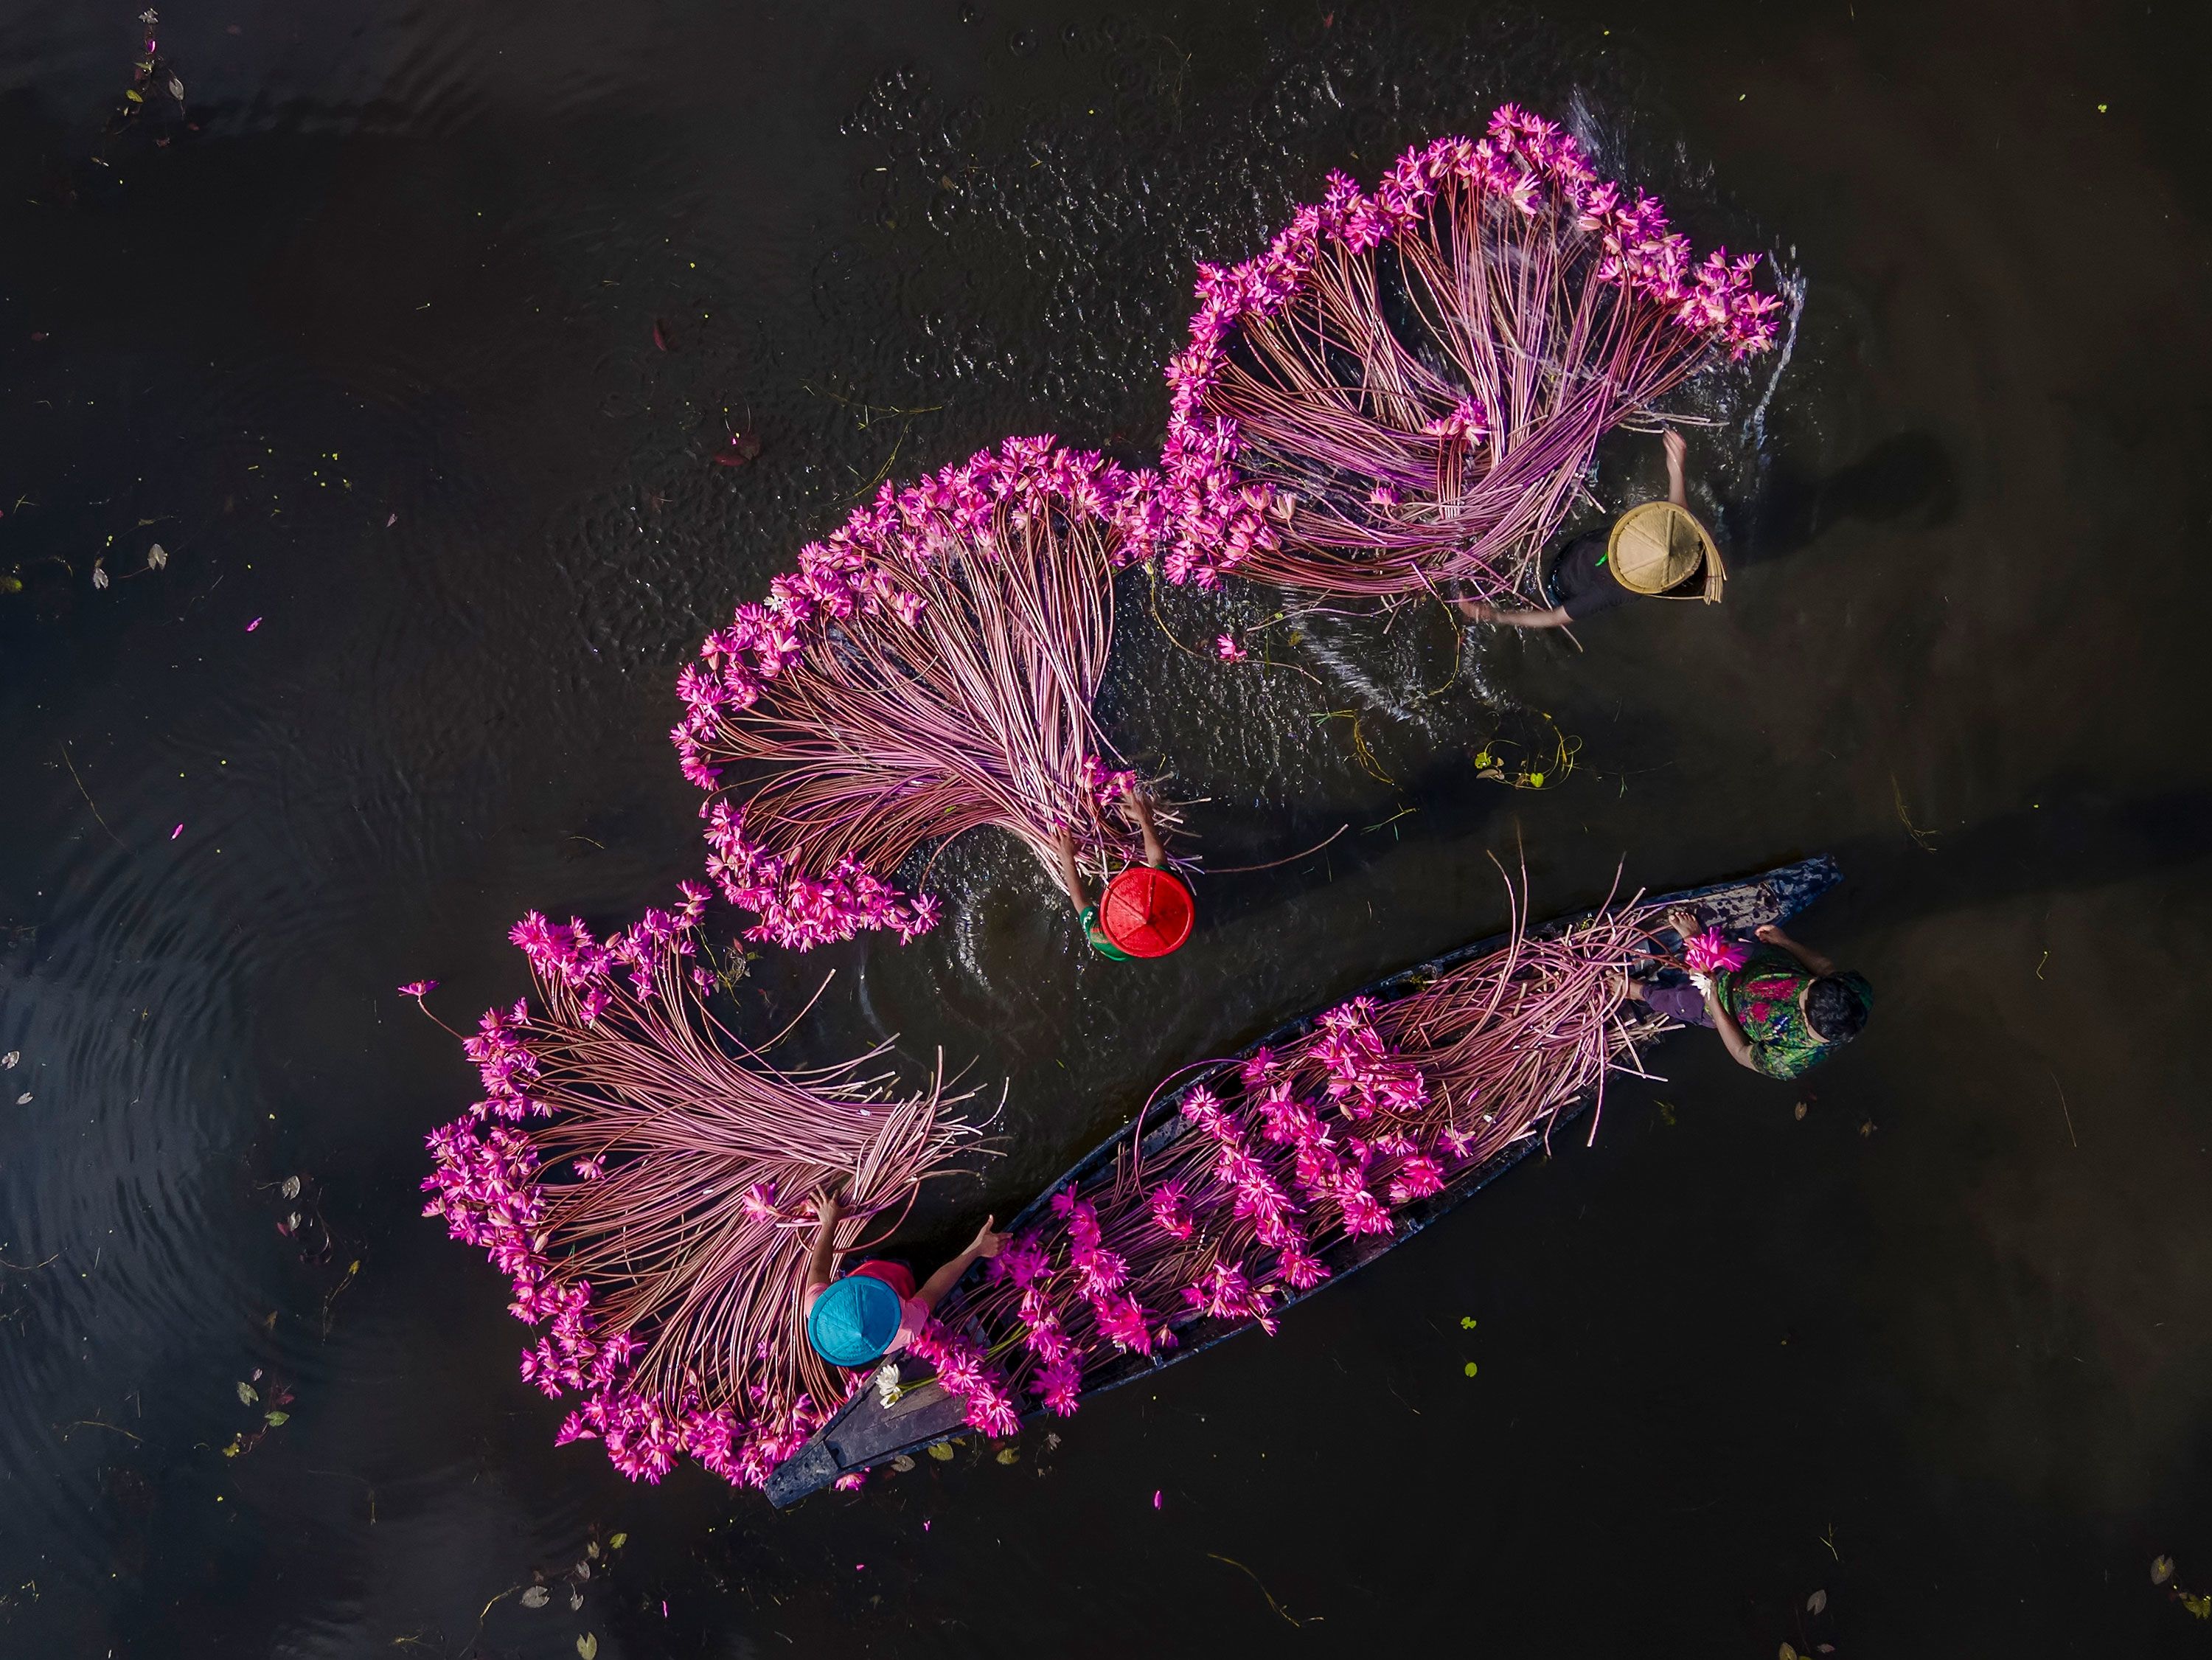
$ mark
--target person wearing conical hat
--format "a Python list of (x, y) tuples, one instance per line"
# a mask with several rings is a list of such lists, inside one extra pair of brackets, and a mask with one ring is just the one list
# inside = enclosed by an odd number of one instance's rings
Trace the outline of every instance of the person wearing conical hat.
[(1577, 538), (1551, 560), (1543, 579), (1544, 592), (1554, 603), (1542, 610), (1506, 609), (1462, 598), (1456, 603), (1471, 620), (1528, 629), (1551, 629), (1577, 622), (1625, 603), (1633, 596), (1692, 598), (1691, 580), (1703, 571), (1702, 599), (1717, 604), (1727, 573), (1711, 534), (1688, 509), (1684, 468), (1686, 442), (1671, 429), (1662, 435), (1670, 490), (1667, 501), (1644, 503), (1623, 514), (1609, 529)]
[(843, 1213), (841, 1202), (825, 1190), (813, 1195), (817, 1220), (799, 1312), (809, 1345), (826, 1360), (848, 1370), (866, 1367), (906, 1347), (932, 1317), (935, 1306), (976, 1260), (996, 1257), (1005, 1241), (988, 1217), (973, 1242), (918, 1287), (911, 1268), (896, 1260), (870, 1259), (837, 1275), (835, 1233)]
[(1063, 826), (1056, 841), (1063, 883), (1075, 907), (1088, 944), (1101, 956), (1120, 962), (1169, 955), (1186, 941), (1194, 923), (1194, 906), (1188, 889), (1165, 867), (1166, 854), (1152, 818), (1149, 802), (1140, 790), (1130, 789), (1126, 795), (1138, 818), (1146, 848), (1146, 864), (1130, 866), (1113, 877), (1094, 905), (1087, 899), (1072, 832)]

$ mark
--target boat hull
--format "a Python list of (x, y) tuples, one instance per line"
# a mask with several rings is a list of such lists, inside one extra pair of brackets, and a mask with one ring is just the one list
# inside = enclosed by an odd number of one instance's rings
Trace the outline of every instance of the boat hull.
[[(765, 1489), (772, 1504), (784, 1507), (844, 1477), (969, 1431), (963, 1402), (931, 1380), (907, 1388), (889, 1405), (870, 1390), (845, 1403), (801, 1449), (774, 1470)], [(1109, 1171), (1116, 1154), (1134, 1139), (1148, 1158), (1192, 1128), (1178, 1110), (1188, 1092), (1234, 1069), (1257, 1048), (1279, 1049), (1311, 1031), (1325, 1007), (1279, 1027), (1234, 1055), (1195, 1070), (1049, 1186), (1006, 1226), (1013, 1233), (1041, 1217), (1053, 1193), (1073, 1185), (1079, 1189)], [(1650, 903), (1692, 905), (1708, 925), (1739, 933), (1795, 916), (1842, 879), (1833, 859), (1823, 856), (1767, 871), (1758, 876), (1656, 897)], [(1319, 1254), (1329, 1274), (1316, 1286), (1277, 1304), (1276, 1315), (1335, 1284), (1432, 1224), (1544, 1144), (1545, 1136), (1532, 1134), (1455, 1177), (1437, 1194), (1393, 1210), (1394, 1232), (1349, 1237)], [(1086, 1381), (1083, 1401), (1179, 1363), (1257, 1324), (1256, 1320), (1204, 1317), (1177, 1325), (1177, 1347), (1148, 1355), (1127, 1352)], [(1387, 1004), (1417, 991), (1444, 973), (1507, 943), (1501, 933), (1478, 940), (1381, 980), (1355, 993)], [(1596, 914), (1587, 910), (1530, 928), (1533, 938), (1559, 934)], [(1580, 1116), (1594, 1098), (1588, 1093), (1560, 1109), (1548, 1122), (1554, 1126)]]

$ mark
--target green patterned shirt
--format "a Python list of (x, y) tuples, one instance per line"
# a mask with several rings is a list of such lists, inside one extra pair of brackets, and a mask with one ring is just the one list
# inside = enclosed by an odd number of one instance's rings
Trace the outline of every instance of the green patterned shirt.
[[(1817, 1038), (1804, 1018), (1801, 999), (1807, 986), (1818, 976), (1779, 947), (1760, 945), (1740, 970), (1722, 971), (1715, 976), (1720, 999), (1749, 1045), (1754, 1065), (1762, 1073), (1780, 1079), (1794, 1079), (1826, 1059), (1836, 1046)], [(1870, 1006), (1872, 988), (1861, 975), (1848, 973), (1837, 977), (1852, 985)]]

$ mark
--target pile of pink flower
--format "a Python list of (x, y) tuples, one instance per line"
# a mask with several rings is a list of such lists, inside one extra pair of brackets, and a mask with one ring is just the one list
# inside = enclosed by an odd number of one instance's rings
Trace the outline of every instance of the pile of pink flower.
[[(623, 1475), (657, 1482), (684, 1455), (727, 1480), (755, 1487), (802, 1444), (852, 1385), (808, 1347), (793, 1316), (812, 1226), (809, 1195), (825, 1185), (843, 1185), (855, 1208), (842, 1242), (896, 1226), (922, 1179), (944, 1169), (967, 1128), (939, 1116), (951, 1100), (938, 1085), (903, 1097), (854, 1063), (801, 1072), (778, 1071), (729, 1037), (699, 1000), (712, 978), (698, 963), (696, 935), (708, 894), (687, 882), (683, 902), (602, 941), (578, 921), (558, 926), (532, 912), (511, 933), (529, 960), (543, 1005), (489, 1009), (464, 1043), (484, 1091), (463, 1116), (432, 1133), (425, 1214), (443, 1219), (451, 1237), (480, 1248), (511, 1284), (510, 1312), (543, 1332), (520, 1358), (520, 1376), (551, 1398), (577, 1397), (556, 1440), (599, 1439)], [(435, 982), (416, 982), (402, 991), (427, 998)]]
[[(993, 1435), (1012, 1432), (1024, 1402), (1066, 1416), (1101, 1369), (1179, 1346), (1201, 1323), (1254, 1323), (1272, 1334), (1277, 1310), (1329, 1277), (1328, 1257), (1364, 1237), (1393, 1236), (1401, 1214), (1519, 1140), (1544, 1133), (1558, 1110), (1632, 1061), (1634, 1043), (1653, 1027), (1620, 1003), (1612, 974), (1645, 946), (1648, 912), (1633, 906), (1544, 940), (1522, 937), (1388, 1003), (1360, 996), (1322, 1015), (1306, 1035), (1179, 1093), (1182, 1134), (1141, 1158), (1124, 1154), (1108, 1174), (1052, 1195), (1047, 1219), (1011, 1237), (984, 1277), (952, 1292), (915, 1350), (967, 1403), (969, 1425)], [(1125, 1149), (1158, 1137), (1141, 1122), (1125, 1137)]]
[[(1555, 512), (1518, 517), (1485, 490), (1562, 509), (1598, 438), (1723, 350), (1737, 359), (1771, 345), (1779, 301), (1751, 288), (1756, 254), (1732, 260), (1720, 249), (1699, 262), (1652, 198), (1597, 179), (1576, 142), (1554, 124), (1509, 105), (1498, 109), (1482, 141), (1446, 137), (1407, 150), (1370, 196), (1334, 173), (1322, 203), (1300, 208), (1263, 252), (1237, 266), (1200, 265), (1189, 344), (1167, 367), (1171, 414), (1163, 462), (1176, 532), (1164, 569), (1171, 581), (1213, 587), (1226, 572), (1328, 592), (1421, 592), (1440, 574), (1501, 587), (1505, 543), (1532, 551), (1557, 521)], [(1378, 256), (1389, 254), (1448, 373), (1410, 350), (1384, 313)], [(1349, 384), (1336, 366), (1349, 359), (1360, 368)]]
[(1158, 477), (1043, 437), (1014, 438), (903, 489), (890, 483), (836, 532), (800, 550), (797, 571), (774, 578), (764, 603), (739, 605), (730, 625), (710, 635), (678, 681), (686, 714), (671, 733), (686, 776), (705, 792), (710, 876), (731, 901), (759, 917), (747, 937), (801, 950), (866, 930), (890, 930), (906, 941), (936, 924), (936, 902), (902, 895), (885, 879), (914, 847), (986, 823), (1016, 830), (1044, 851), (1063, 824), (1088, 843), (1113, 837), (1096, 806), (1136, 777), (1106, 766), (1090, 711), (1110, 635), (1112, 573), (1151, 556), (1166, 526)]

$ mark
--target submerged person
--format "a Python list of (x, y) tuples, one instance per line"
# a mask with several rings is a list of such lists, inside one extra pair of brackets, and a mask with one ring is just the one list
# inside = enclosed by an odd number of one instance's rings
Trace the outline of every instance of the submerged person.
[[(1747, 1068), (1779, 1079), (1796, 1079), (1862, 1033), (1870, 1012), (1873, 992), (1863, 975), (1838, 970), (1832, 960), (1794, 940), (1778, 925), (1756, 929), (1757, 946), (1739, 967), (1692, 976), (1692, 984), (1674, 985), (1629, 982), (1626, 994), (1669, 1020), (1714, 1028), (1733, 1059)], [(1704, 930), (1702, 921), (1686, 907), (1668, 913), (1668, 922), (1686, 943)]]
[(1178, 948), (1188, 937), (1195, 917), (1189, 891), (1164, 868), (1166, 858), (1146, 795), (1133, 788), (1126, 794), (1138, 818), (1145, 845), (1145, 865), (1121, 871), (1107, 885), (1096, 905), (1088, 899), (1079, 867), (1073, 831), (1063, 825), (1056, 837), (1061, 877), (1092, 950), (1113, 961), (1164, 956)]
[(1669, 483), (1668, 498), (1632, 508), (1607, 529), (1577, 537), (1552, 559), (1541, 580), (1542, 592), (1554, 602), (1544, 610), (1508, 609), (1463, 598), (1456, 602), (1462, 613), (1474, 621), (1538, 630), (1565, 626), (1624, 604), (1632, 596), (1689, 598), (1689, 593), (1675, 593), (1703, 569), (1703, 599), (1717, 604), (1726, 573), (1712, 537), (1688, 509), (1684, 465), (1687, 444), (1670, 429), (1662, 437)]
[(176, 131), (186, 125), (185, 88), (168, 59), (161, 55), (153, 33), (159, 21), (159, 13), (150, 8), (137, 18), (147, 30), (142, 56), (134, 63), (131, 85), (123, 93), (102, 133), (100, 149), (94, 159), (104, 166), (113, 165), (112, 151), (118, 141), (136, 134), (151, 134), (156, 146), (166, 147)]
[(817, 1219), (801, 1308), (808, 1342), (823, 1359), (842, 1367), (859, 1369), (905, 1348), (927, 1322), (936, 1304), (976, 1260), (997, 1256), (1004, 1240), (988, 1219), (973, 1242), (917, 1288), (911, 1268), (893, 1259), (867, 1259), (841, 1276), (834, 1275), (836, 1225), (843, 1214), (840, 1201), (826, 1194), (817, 1194), (814, 1203)]

